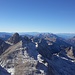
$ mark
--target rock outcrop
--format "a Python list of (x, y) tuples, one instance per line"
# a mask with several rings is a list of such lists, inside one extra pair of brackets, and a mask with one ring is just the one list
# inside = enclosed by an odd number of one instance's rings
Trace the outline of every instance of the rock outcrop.
[(18, 33), (15, 33), (13, 36), (8, 39), (8, 42), (15, 44), (19, 42), (21, 38), (20, 37)]
[(0, 40), (0, 56), (9, 46), (9, 44), (5, 43), (1, 38)]

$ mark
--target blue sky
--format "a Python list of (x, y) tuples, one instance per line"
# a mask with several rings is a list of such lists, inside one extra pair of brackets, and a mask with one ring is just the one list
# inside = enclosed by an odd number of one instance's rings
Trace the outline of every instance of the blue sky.
[(75, 0), (0, 0), (0, 32), (45, 32), (60, 33), (75, 33)]

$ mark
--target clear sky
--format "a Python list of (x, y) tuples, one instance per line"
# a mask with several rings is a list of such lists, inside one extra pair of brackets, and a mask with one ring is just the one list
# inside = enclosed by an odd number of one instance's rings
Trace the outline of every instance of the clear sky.
[(60, 33), (75, 33), (75, 0), (0, 0), (0, 32), (45, 32)]

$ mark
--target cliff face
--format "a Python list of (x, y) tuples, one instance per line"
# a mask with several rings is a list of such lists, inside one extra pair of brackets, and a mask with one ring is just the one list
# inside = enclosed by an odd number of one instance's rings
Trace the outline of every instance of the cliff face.
[(15, 33), (13, 36), (8, 39), (8, 42), (15, 44), (19, 42), (20, 41), (20, 37), (18, 33)]
[(9, 44), (5, 43), (1, 38), (0, 40), (0, 56), (9, 46)]
[(51, 60), (46, 60), (49, 62), (48, 69), (49, 73), (51, 72), (52, 73), (54, 74), (48, 74), (49, 75), (74, 75), (75, 71), (75, 67), (74, 69), (75, 65), (75, 64), (74, 60), (70, 60), (66, 58), (54, 55), (55, 56), (52, 56)]

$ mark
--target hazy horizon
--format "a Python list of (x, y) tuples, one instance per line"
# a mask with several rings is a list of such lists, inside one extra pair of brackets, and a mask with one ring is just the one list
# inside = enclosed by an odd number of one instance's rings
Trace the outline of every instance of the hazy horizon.
[(24, 33), (36, 33), (34, 34), (41, 33), (49, 33), (56, 34), (75, 34), (75, 33), (71, 33), (67, 32), (69, 33), (64, 32), (66, 33), (61, 32), (61, 33), (60, 32), (58, 33), (46, 32), (1, 32), (0, 30), (0, 33), (21, 33), (19, 34)]

